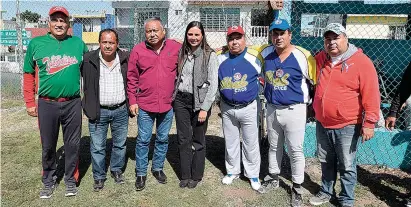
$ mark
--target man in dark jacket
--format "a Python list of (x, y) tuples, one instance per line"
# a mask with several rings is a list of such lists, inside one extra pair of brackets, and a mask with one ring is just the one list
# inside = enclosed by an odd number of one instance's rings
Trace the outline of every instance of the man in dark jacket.
[[(410, 98), (411, 92), (411, 62), (410, 62), (407, 67), (404, 73), (399, 87), (391, 103), (390, 111), (387, 118), (386, 117), (385, 126), (390, 131), (394, 129), (395, 123), (400, 111), (401, 111), (403, 104), (407, 101), (408, 103)], [(411, 207), (411, 194), (409, 194), (408, 197), (406, 206)], [(408, 116), (411, 116), (411, 114), (408, 114)], [(405, 107), (411, 107), (407, 104), (408, 106)], [(411, 118), (408, 117), (409, 121)], [(410, 125), (410, 123), (407, 124)], [(407, 127), (409, 130), (408, 126)]]
[(84, 55), (81, 71), (83, 77), (84, 87), (83, 85), (84, 95), (82, 104), (85, 115), (89, 118), (89, 128), (91, 139), (90, 147), (92, 162), (92, 167), (94, 182), (94, 191), (99, 191), (103, 189), (106, 178), (105, 159), (107, 133), (109, 124), (111, 127), (112, 140), (113, 146), (111, 156), (110, 167), (111, 175), (116, 183), (120, 184), (124, 183), (124, 178), (122, 172), (125, 163), (126, 145), (126, 141), (128, 129), (128, 120), (129, 116), (128, 107), (128, 100), (126, 91), (128, 58), (129, 54), (118, 49), (118, 35), (113, 29), (103, 29), (99, 35), (99, 49), (89, 52)]
[[(407, 101), (411, 94), (411, 62), (410, 62), (407, 67), (407, 68), (404, 73), (399, 87), (391, 103), (390, 111), (388, 116), (385, 122), (385, 127), (389, 130), (390, 130), (394, 129), (395, 123), (403, 104)], [(407, 106), (407, 107), (411, 107), (411, 106)], [(410, 115), (407, 116), (411, 116), (411, 113)]]

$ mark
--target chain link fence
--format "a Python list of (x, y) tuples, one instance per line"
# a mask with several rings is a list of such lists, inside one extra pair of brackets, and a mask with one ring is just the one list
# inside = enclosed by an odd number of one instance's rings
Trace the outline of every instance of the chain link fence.
[[(2, 98), (22, 99), (21, 84), (22, 70), (19, 61), (23, 59), (27, 41), (38, 36), (46, 34), (47, 30), (47, 10), (52, 6), (58, 5), (66, 7), (70, 13), (71, 28), (68, 33), (80, 37), (88, 46), (90, 50), (98, 48), (98, 32), (106, 28), (113, 28), (119, 33), (120, 49), (129, 50), (136, 44), (144, 40), (144, 20), (151, 17), (161, 17), (166, 28), (167, 37), (176, 39), (183, 40), (186, 25), (193, 20), (201, 21), (205, 27), (207, 40), (211, 47), (219, 48), (226, 44), (226, 30), (229, 25), (242, 25), (246, 33), (246, 40), (248, 45), (260, 45), (268, 43), (270, 38), (268, 28), (269, 23), (273, 20), (273, 12), (270, 8), (268, 1), (236, 0), (181, 0), (169, 1), (104, 1), (73, 2), (63, 1), (56, 2), (38, 1), (32, 2), (24, 1), (19, 4), (15, 1), (3, 1), (2, 6), (4, 12), (15, 11), (21, 16), (12, 15), (8, 20), (3, 13), (1, 30), (17, 30), (21, 28), (23, 52), (18, 51), (18, 44), (6, 44), (2, 40), (1, 71), (1, 84)], [(381, 111), (385, 118), (405, 68), (411, 60), (411, 4), (408, 0), (376, 1), (333, 1), (309, 1), (318, 3), (310, 3), (306, 1), (284, 1), (284, 8), (279, 12), (279, 17), (287, 20), (292, 24), (293, 44), (301, 46), (315, 54), (323, 48), (322, 32), (327, 24), (336, 22), (341, 23), (346, 27), (349, 41), (362, 49), (374, 62), (379, 78), (381, 97)], [(390, 132), (380, 128), (376, 130), (376, 134), (374, 139), (360, 146), (358, 161), (363, 164), (372, 164), (411, 169), (411, 158), (410, 132), (404, 131), (411, 122), (411, 103), (403, 111), (397, 123), (398, 130)], [(305, 147), (306, 155), (312, 157), (316, 155), (315, 124), (314, 119), (308, 119)]]

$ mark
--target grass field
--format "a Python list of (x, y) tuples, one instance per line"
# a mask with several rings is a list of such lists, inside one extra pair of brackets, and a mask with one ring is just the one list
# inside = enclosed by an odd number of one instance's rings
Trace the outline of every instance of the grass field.
[[(232, 186), (223, 186), (220, 181), (225, 172), (224, 161), (224, 141), (221, 135), (220, 120), (215, 110), (210, 120), (207, 139), (206, 169), (203, 182), (196, 189), (179, 189), (178, 184), (178, 156), (175, 126), (171, 129), (170, 136), (169, 149), (165, 166), (165, 171), (168, 177), (168, 183), (164, 185), (157, 183), (154, 177), (149, 174), (146, 189), (140, 192), (134, 191), (134, 173), (135, 161), (134, 150), (137, 131), (135, 120), (130, 120), (129, 132), (127, 143), (127, 164), (125, 172), (126, 181), (125, 185), (116, 185), (110, 177), (106, 182), (106, 186), (102, 192), (97, 193), (92, 190), (93, 182), (89, 149), (90, 141), (87, 125), (87, 120), (83, 118), (83, 132), (81, 140), (80, 170), (81, 180), (79, 184), (79, 194), (72, 198), (64, 198), (65, 184), (61, 182), (52, 198), (48, 200), (39, 200), (39, 191), (42, 187), (40, 174), (41, 170), (41, 148), (36, 119), (27, 116), (22, 101), (2, 99), (1, 116), (1, 206), (142, 206), (285, 206), (289, 206), (290, 168), (288, 162), (284, 162), (280, 188), (263, 195), (255, 192), (251, 189), (246, 179), (237, 180)], [(375, 166), (359, 166), (359, 183), (356, 188), (356, 206), (401, 206), (411, 183), (411, 177), (406, 173), (399, 170), (391, 169)], [(316, 159), (307, 159), (306, 167), (304, 200), (305, 206), (310, 206), (308, 202), (309, 197), (317, 192), (321, 175), (319, 163)], [(263, 150), (261, 175), (267, 172), (267, 152)], [(62, 140), (60, 136), (58, 147), (60, 155), (62, 151)], [(62, 164), (60, 161), (59, 174), (59, 179), (62, 179)], [(327, 204), (326, 206), (334, 206), (334, 204)]]

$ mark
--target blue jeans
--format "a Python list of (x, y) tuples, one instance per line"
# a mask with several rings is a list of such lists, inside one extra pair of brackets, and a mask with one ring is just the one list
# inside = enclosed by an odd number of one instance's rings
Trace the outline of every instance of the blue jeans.
[(89, 128), (91, 139), (90, 147), (92, 163), (92, 170), (94, 179), (106, 179), (106, 165), (105, 161), (106, 151), (106, 143), (108, 127), (110, 125), (111, 128), (112, 140), (113, 145), (112, 150), (110, 164), (110, 168), (111, 172), (121, 171), (124, 166), (125, 162), (126, 147), (126, 143), (128, 128), (128, 110), (125, 104), (117, 109), (112, 110), (104, 109), (100, 109), (100, 119), (95, 121), (89, 121)]
[(155, 119), (156, 121), (156, 135), (155, 146), (153, 154), (152, 163), (152, 171), (157, 171), (162, 170), (166, 156), (168, 148), (168, 135), (171, 128), (173, 117), (173, 109), (163, 113), (157, 113), (149, 112), (139, 109), (139, 113), (137, 118), (138, 128), (138, 135), (136, 141), (136, 147), (135, 151), (136, 161), (136, 176), (146, 176), (147, 172), (149, 146), (152, 135), (152, 132)]
[(356, 153), (361, 129), (361, 125), (349, 125), (339, 129), (326, 129), (318, 121), (316, 125), (316, 130), (318, 149), (318, 156), (321, 163), (322, 176), (321, 180), (322, 180), (321, 192), (331, 196), (335, 196), (335, 191), (334, 187), (336, 183), (337, 175), (337, 170), (340, 174), (341, 190), (338, 200), (340, 204), (343, 205), (354, 206), (354, 191), (357, 180), (356, 161)]

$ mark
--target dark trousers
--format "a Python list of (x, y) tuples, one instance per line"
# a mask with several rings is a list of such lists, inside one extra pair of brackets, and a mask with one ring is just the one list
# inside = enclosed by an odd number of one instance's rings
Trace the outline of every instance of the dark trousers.
[(194, 111), (193, 108), (194, 102), (192, 94), (179, 92), (174, 102), (174, 107), (176, 122), (178, 142), (180, 161), (181, 179), (186, 180), (184, 179), (200, 180), (203, 178), (205, 162), (206, 145), (205, 138), (205, 134), (207, 130), (208, 120), (211, 113), (211, 109), (208, 111), (206, 120), (202, 123), (198, 122), (198, 115), (200, 111)]
[(81, 101), (79, 97), (65, 102), (58, 102), (46, 100), (39, 98), (38, 103), (38, 117), (40, 132), (42, 147), (42, 162), (43, 172), (42, 181), (44, 185), (52, 185), (55, 181), (54, 177), (56, 172), (56, 149), (60, 125), (62, 125), (64, 146), (65, 162), (65, 177), (64, 179), (66, 184), (75, 184), (77, 180), (74, 176), (78, 169), (79, 147), (81, 132), (82, 113), (81, 110)]

